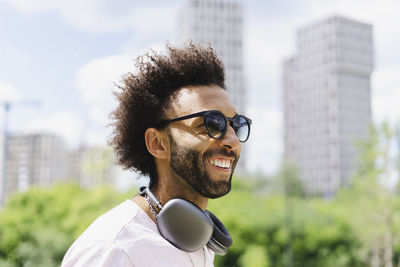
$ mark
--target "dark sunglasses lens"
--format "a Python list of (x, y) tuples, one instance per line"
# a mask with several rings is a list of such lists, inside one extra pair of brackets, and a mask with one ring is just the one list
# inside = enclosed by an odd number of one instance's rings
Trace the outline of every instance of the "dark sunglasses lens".
[(221, 113), (209, 113), (205, 118), (205, 124), (209, 135), (213, 138), (220, 138), (223, 134), (225, 130), (226, 126), (226, 122), (223, 114)]
[(244, 142), (248, 139), (250, 130), (250, 127), (248, 121), (243, 117), (239, 115), (235, 117), (234, 122), (234, 129), (239, 140), (239, 141)]

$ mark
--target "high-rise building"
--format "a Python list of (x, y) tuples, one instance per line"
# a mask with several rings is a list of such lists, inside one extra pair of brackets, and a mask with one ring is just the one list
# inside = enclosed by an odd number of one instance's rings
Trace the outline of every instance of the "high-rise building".
[(3, 205), (10, 195), (16, 192), (23, 191), (33, 186), (50, 186), (56, 183), (65, 181), (79, 183), (82, 187), (89, 188), (101, 184), (116, 184), (117, 180), (116, 173), (116, 166), (110, 149), (101, 147), (82, 147), (75, 149), (68, 149), (61, 137), (51, 134), (10, 134), (7, 139), (7, 150), (5, 162), (5, 180), (1, 184), (4, 188), (0, 195)]
[[(241, 2), (236, 0), (188, 0), (180, 13), (179, 20), (179, 41), (184, 42), (191, 40), (196, 43), (207, 45), (209, 42), (217, 54), (223, 61), (225, 66), (226, 82), (226, 88), (230, 95), (232, 101), (238, 112), (242, 114), (246, 112), (246, 92), (244, 84), (243, 59), (243, 6)], [(245, 151), (243, 151), (239, 163), (238, 169), (243, 169), (245, 164)]]
[(48, 186), (65, 179), (66, 163), (66, 148), (64, 142), (60, 137), (50, 134), (16, 134), (8, 136), (7, 157), (5, 161), (6, 166), (4, 186), (4, 201), (11, 194), (18, 191), (23, 191), (34, 185), (41, 186)]
[(243, 8), (241, 2), (233, 0), (189, 0), (181, 11), (179, 18), (179, 40), (185, 42), (190, 39), (195, 43), (200, 43), (204, 45), (210, 43), (224, 63), (226, 72), (226, 87), (238, 112), (245, 113), (246, 105), (246, 96), (244, 87), (243, 60)]
[(358, 151), (355, 142), (368, 136), (371, 119), (371, 95), (370, 78), (373, 67), (373, 42), (371, 25), (359, 22), (338, 16), (333, 16), (297, 30), (297, 53), (284, 62), (283, 70), (284, 134), (285, 158), (298, 166), (300, 172), (299, 176), (309, 194), (332, 197), (340, 187), (349, 183), (357, 163)]

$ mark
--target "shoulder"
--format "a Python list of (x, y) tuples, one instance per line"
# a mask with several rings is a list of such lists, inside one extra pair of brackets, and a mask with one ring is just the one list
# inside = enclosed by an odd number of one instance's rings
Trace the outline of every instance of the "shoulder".
[(120, 236), (129, 233), (134, 234), (142, 229), (140, 228), (152, 228), (150, 222), (142, 218), (143, 216), (139, 207), (135, 203), (130, 200), (126, 200), (126, 201), (102, 215), (93, 222), (78, 239), (77, 242), (106, 242), (104, 243), (116, 242), (119, 240)]
[[(200, 259), (202, 263), (203, 252), (189, 253), (179, 250), (163, 238), (159, 233), (156, 225), (132, 200), (127, 200), (98, 218), (93, 223), (73, 244), (65, 255), (61, 267), (106, 266), (188, 266)], [(212, 267), (213, 256), (207, 253), (206, 260)]]
[[(130, 200), (129, 199), (97, 218), (72, 245), (67, 252), (64, 257), (62, 266), (134, 266), (130, 263), (130, 258), (126, 251), (126, 241), (129, 240), (129, 246), (133, 246), (136, 244), (135, 239), (142, 236), (145, 232), (150, 233), (156, 231), (156, 225), (152, 226), (150, 220), (146, 221), (145, 215), (141, 214), (140, 208)], [(117, 262), (111, 265), (105, 262), (117, 260)], [(119, 261), (125, 261), (127, 264), (123, 264)]]

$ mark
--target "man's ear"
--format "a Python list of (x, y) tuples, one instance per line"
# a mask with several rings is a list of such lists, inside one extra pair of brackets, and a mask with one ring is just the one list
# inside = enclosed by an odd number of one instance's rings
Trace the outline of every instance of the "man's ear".
[(168, 157), (167, 141), (166, 140), (167, 138), (166, 134), (154, 128), (148, 128), (145, 132), (145, 141), (147, 149), (151, 155), (152, 155), (156, 158), (164, 159)]

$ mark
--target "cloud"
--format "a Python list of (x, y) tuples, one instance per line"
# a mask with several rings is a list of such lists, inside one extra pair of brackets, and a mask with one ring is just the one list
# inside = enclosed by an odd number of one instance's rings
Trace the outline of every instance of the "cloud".
[(24, 133), (52, 133), (60, 136), (69, 143), (67, 145), (74, 146), (79, 145), (83, 140), (83, 123), (81, 119), (76, 116), (72, 113), (67, 111), (63, 111), (52, 115), (48, 117), (44, 117), (31, 121), (22, 127)]
[(117, 103), (113, 92), (119, 90), (115, 85), (120, 83), (123, 75), (127, 73), (136, 71), (135, 62), (136, 55), (129, 53), (112, 55), (94, 59), (79, 68), (76, 73), (76, 85), (79, 90), (79, 96), (86, 105), (85, 120), (85, 135), (84, 139), (87, 144), (92, 145), (106, 145), (106, 142), (111, 133), (111, 129), (107, 127), (110, 121), (109, 115), (116, 107)]
[(111, 32), (131, 30), (135, 30), (140, 34), (157, 36), (158, 35), (164, 35), (166, 31), (174, 28), (174, 14), (176, 13), (177, 5), (180, 1), (174, 1), (168, 5), (162, 1), (150, 1), (146, 2), (134, 0), (116, 0), (112, 1), (106, 0), (84, 0), (86, 1), (74, 0), (65, 1), (63, 0), (4, 0), (23, 13), (40, 13), (53, 12), (57, 13), (66, 21), (77, 28), (87, 30), (93, 32)]
[(11, 83), (3, 81), (0, 81), (0, 102), (5, 101), (16, 101), (19, 97), (19, 96), (15, 87)]
[(121, 54), (98, 58), (91, 61), (79, 68), (76, 75), (76, 84), (79, 90), (80, 95), (82, 99), (86, 104), (90, 120), (100, 125), (106, 125), (108, 120), (108, 115), (114, 108), (116, 104), (113, 92), (118, 88), (114, 85), (120, 82), (123, 74), (135, 70), (134, 61), (134, 57), (129, 54)]
[(80, 91), (82, 97), (85, 102), (90, 103), (107, 102), (112, 94), (112, 90), (115, 89), (115, 83), (118, 83), (121, 79), (122, 75), (130, 71), (134, 71), (135, 67), (134, 56), (127, 54), (122, 54), (118, 55), (112, 55), (94, 59), (84, 65), (77, 70), (76, 83)]

